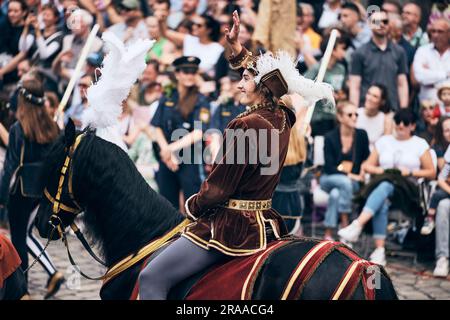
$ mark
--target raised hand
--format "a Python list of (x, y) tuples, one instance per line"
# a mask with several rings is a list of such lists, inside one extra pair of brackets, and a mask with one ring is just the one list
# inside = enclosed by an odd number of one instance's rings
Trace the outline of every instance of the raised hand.
[(227, 27), (225, 30), (225, 35), (227, 42), (231, 48), (234, 54), (238, 54), (242, 48), (241, 44), (239, 43), (238, 38), (240, 30), (240, 19), (237, 11), (235, 10), (233, 13), (233, 25), (231, 29), (231, 30)]

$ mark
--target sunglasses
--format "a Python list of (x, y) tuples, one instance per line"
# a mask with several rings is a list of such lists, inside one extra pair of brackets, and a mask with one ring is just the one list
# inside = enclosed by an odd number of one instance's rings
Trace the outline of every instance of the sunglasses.
[(350, 118), (354, 116), (354, 117), (358, 118), (359, 114), (358, 116), (358, 113), (354, 112), (356, 113), (349, 113), (345, 114), (348, 115), (346, 116)]
[(373, 19), (372, 22), (372, 24), (377, 24), (384, 23), (382, 24), (387, 25), (389, 23), (389, 19)]
[(402, 123), (405, 125), (403, 126), (408, 126), (413, 123), (408, 120), (406, 120), (394, 119), (394, 121), (396, 125), (400, 125)]
[(86, 84), (81, 83), (77, 85), (81, 88), (88, 88), (89, 86), (90, 85)]

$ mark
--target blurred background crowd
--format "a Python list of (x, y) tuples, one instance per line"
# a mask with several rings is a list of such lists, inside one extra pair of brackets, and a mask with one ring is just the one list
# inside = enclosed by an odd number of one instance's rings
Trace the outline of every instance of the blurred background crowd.
[[(101, 76), (99, 69), (106, 51), (100, 38), (102, 32), (110, 31), (127, 44), (141, 38), (151, 38), (157, 41), (146, 57), (147, 67), (131, 91), (120, 117), (121, 131), (130, 156), (148, 183), (183, 211), (183, 201), (196, 191), (212, 166), (206, 162), (192, 167), (177, 164), (172, 157), (172, 153), (190, 145), (170, 141), (170, 133), (179, 126), (194, 132), (193, 121), (201, 121), (204, 129), (224, 130), (228, 122), (245, 109), (239, 102), (240, 74), (230, 68), (226, 58), (230, 55), (225, 46), (224, 30), (232, 24), (232, 11), (238, 10), (241, 20), (240, 42), (255, 54), (283, 49), (296, 58), (299, 72), (308, 78), (315, 80), (332, 28), (339, 32), (324, 78), (334, 89), (337, 108), (321, 102), (317, 103), (307, 135), (295, 151), (302, 155), (287, 164), (274, 200), (293, 234), (302, 235), (302, 219), (325, 227), (325, 239), (338, 239), (349, 244), (357, 242), (363, 232), (374, 237), (374, 250), (369, 258), (376, 263), (386, 264), (385, 240), (390, 237), (408, 249), (419, 250), (423, 258), (436, 259), (435, 276), (448, 276), (450, 201), (450, 151), (446, 152), (450, 143), (450, 6), (447, 0), (429, 1), (375, 0), (371, 1), (221, 0), (0, 0), (0, 141), (2, 162), (11, 141), (9, 131), (17, 119), (20, 102), (18, 92), (23, 82), (32, 79), (41, 83), (45, 97), (44, 109), (54, 119), (62, 97), (73, 74), (92, 26), (97, 23), (100, 27), (69, 100), (64, 107), (64, 116), (57, 119), (61, 130), (70, 117), (81, 130), (81, 117), (88, 104), (85, 90)], [(6, 229), (14, 212), (3, 211), (0, 221)], [(211, 146), (213, 156), (218, 137), (211, 134), (203, 143)]]

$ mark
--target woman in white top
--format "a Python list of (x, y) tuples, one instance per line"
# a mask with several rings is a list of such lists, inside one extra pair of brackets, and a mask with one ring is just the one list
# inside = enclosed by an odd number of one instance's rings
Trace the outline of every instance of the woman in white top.
[(392, 121), (393, 114), (388, 105), (387, 94), (387, 90), (384, 85), (376, 83), (370, 86), (366, 94), (365, 99), (364, 106), (357, 111), (358, 115), (356, 126), (358, 128), (366, 130), (368, 134), (370, 145), (370, 150), (373, 150), (375, 142), (382, 136), (392, 134), (393, 128), (393, 119)]
[[(36, 64), (46, 69), (50, 69), (53, 61), (61, 50), (62, 44), (62, 40), (64, 35), (62, 31), (58, 30), (57, 25), (59, 18), (59, 12), (56, 6), (50, 3), (42, 6), (41, 14), (44, 27), (41, 31), (39, 24), (39, 20), (37, 16), (30, 13), (27, 17), (25, 24), (25, 26), (20, 39), (20, 45), (21, 51), (29, 51), (35, 41), (37, 49), (32, 54), (31, 60), (33, 64)], [(30, 26), (34, 28), (34, 33), (32, 35), (29, 31)]]
[(162, 35), (166, 38), (178, 46), (183, 46), (183, 56), (194, 56), (200, 58), (200, 63), (199, 68), (201, 72), (204, 72), (213, 78), (215, 71), (215, 66), (224, 49), (218, 42), (220, 35), (220, 24), (212, 17), (206, 14), (192, 18), (193, 26), (192, 35), (183, 33), (168, 29), (164, 18), (159, 19)]
[[(434, 179), (436, 174), (428, 144), (425, 140), (412, 134), (415, 129), (416, 120), (414, 115), (409, 109), (402, 109), (397, 111), (394, 117), (395, 125), (395, 134), (381, 137), (375, 144), (374, 149), (369, 157), (363, 167), (366, 172), (376, 176), (384, 173), (386, 169), (396, 168), (401, 171), (403, 177), (416, 178), (423, 178)], [(338, 232), (339, 236), (345, 240), (352, 242), (356, 242), (365, 224), (372, 220), (373, 226), (373, 234), (376, 248), (370, 257), (371, 261), (378, 264), (385, 265), (386, 263), (384, 246), (385, 246), (386, 231), (388, 220), (388, 213), (389, 205), (388, 198), (392, 196), (394, 192), (394, 183), (385, 180), (378, 184), (368, 196), (360, 216), (347, 227), (342, 229)]]

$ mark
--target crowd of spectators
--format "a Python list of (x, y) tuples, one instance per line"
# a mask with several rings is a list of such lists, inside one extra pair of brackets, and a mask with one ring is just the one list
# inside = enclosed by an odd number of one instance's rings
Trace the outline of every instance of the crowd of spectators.
[[(70, 117), (81, 130), (81, 115), (89, 106), (85, 90), (101, 76), (99, 70), (106, 51), (100, 38), (103, 32), (110, 31), (127, 44), (141, 38), (151, 38), (157, 41), (146, 57), (147, 67), (133, 88), (120, 118), (121, 131), (131, 158), (150, 185), (157, 190), (159, 186), (155, 179), (161, 154), (155, 147), (156, 133), (151, 121), (162, 101), (177, 88), (178, 71), (172, 63), (183, 55), (200, 58), (199, 67), (193, 78), (198, 91), (208, 103), (205, 113), (199, 113), (208, 127), (222, 131), (236, 110), (245, 110), (239, 103), (238, 74), (229, 68), (225, 46), (225, 28), (232, 24), (232, 11), (238, 10), (242, 22), (239, 41), (255, 54), (278, 49), (288, 50), (298, 61), (297, 68), (306, 78), (316, 79), (332, 28), (339, 33), (323, 80), (333, 86), (337, 109), (321, 101), (316, 104), (309, 131), (309, 150), (313, 150), (312, 142), (316, 136), (325, 136), (324, 155), (325, 162), (320, 171), (320, 186), (329, 196), (325, 219), (326, 239), (338, 237), (350, 244), (356, 240), (366, 224), (372, 219), (375, 250), (369, 259), (384, 265), (386, 261), (385, 242), (389, 221), (388, 210), (396, 205), (405, 210), (418, 210), (405, 199), (399, 204), (388, 200), (399, 196), (410, 197), (405, 191), (420, 192), (421, 180), (438, 181), (432, 201), (421, 204), (422, 212), (407, 212), (407, 216), (416, 218), (420, 215), (424, 221), (420, 236), (429, 236), (435, 231), (437, 265), (434, 271), (436, 276), (446, 276), (448, 272), (450, 203), (450, 148), (450, 26), (450, 6), (447, 1), (404, 1), (400, 0), (360, 1), (320, 0), (316, 1), (271, 0), (0, 0), (0, 135), (3, 157), (8, 144), (8, 131), (17, 111), (17, 91), (21, 80), (28, 72), (39, 72), (44, 82), (47, 110), (53, 116), (72, 76), (93, 24), (100, 26), (69, 101), (58, 124), (61, 129)], [(306, 195), (298, 206), (298, 213), (307, 212), (310, 197)], [(364, 199), (357, 210), (352, 196), (357, 193)], [(303, 170), (311, 166), (311, 151), (303, 165)], [(213, 147), (216, 139), (212, 134), (208, 141)], [(174, 172), (178, 167), (167, 165)]]

